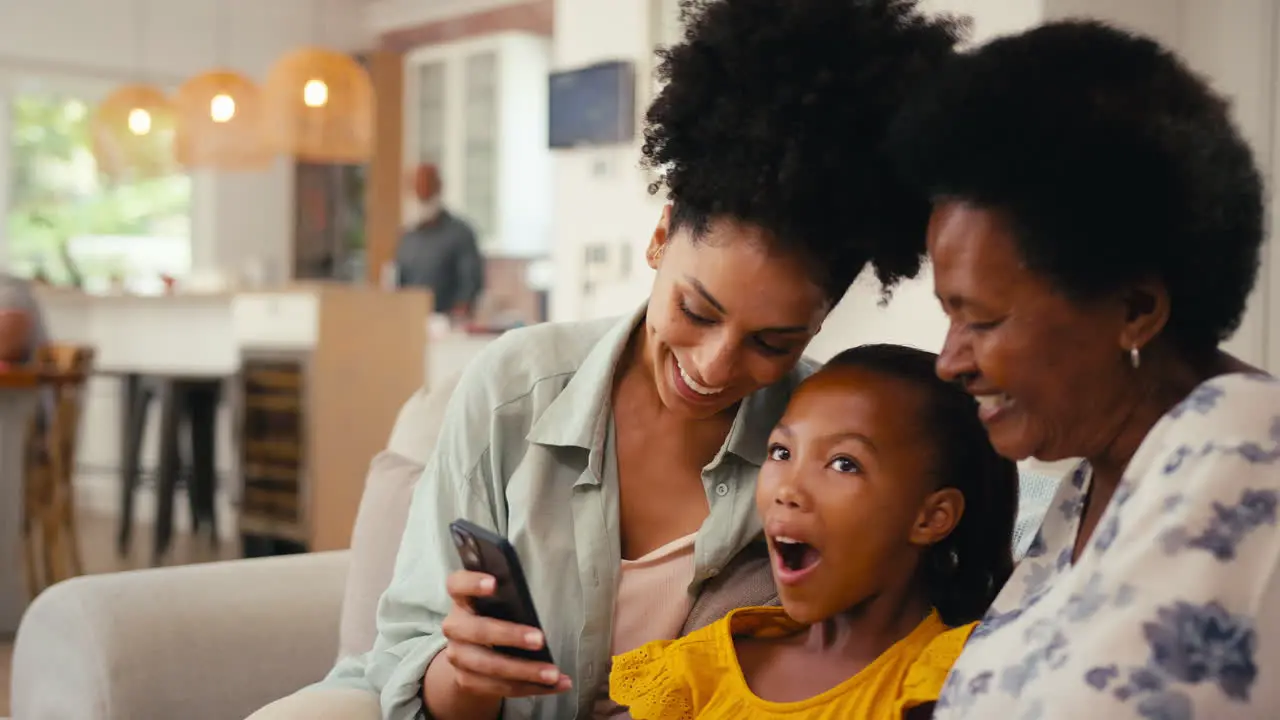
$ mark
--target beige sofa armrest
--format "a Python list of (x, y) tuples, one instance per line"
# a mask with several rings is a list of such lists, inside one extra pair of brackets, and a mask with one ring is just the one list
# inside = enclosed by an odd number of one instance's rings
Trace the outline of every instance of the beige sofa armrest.
[(338, 643), (338, 621), (348, 563), (347, 551), (196, 565), (83, 577), (55, 585), (36, 598), (19, 627), (13, 659), (12, 708), (14, 717), (29, 720), (81, 719), (86, 720), (223, 720), (246, 717), (261, 706), (322, 678), (332, 666)]

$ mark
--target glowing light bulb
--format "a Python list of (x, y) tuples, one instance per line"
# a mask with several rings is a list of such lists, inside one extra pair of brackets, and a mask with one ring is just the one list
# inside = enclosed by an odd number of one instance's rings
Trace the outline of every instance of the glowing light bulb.
[(303, 94), (304, 103), (309, 107), (316, 108), (321, 107), (327, 104), (329, 94), (327, 85), (321, 79), (311, 79), (304, 85)]
[(221, 93), (214, 96), (210, 103), (210, 115), (212, 120), (216, 123), (225, 123), (231, 120), (235, 116), (236, 110), (236, 104), (234, 99), (225, 93)]
[(127, 124), (130, 131), (134, 134), (140, 136), (148, 134), (152, 127), (152, 119), (150, 114), (147, 110), (140, 108), (134, 108), (129, 113), (127, 120)]

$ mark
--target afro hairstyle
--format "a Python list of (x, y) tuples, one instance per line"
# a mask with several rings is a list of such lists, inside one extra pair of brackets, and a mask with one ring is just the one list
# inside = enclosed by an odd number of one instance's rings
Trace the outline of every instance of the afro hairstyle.
[(885, 145), (890, 124), (911, 86), (952, 57), (968, 23), (948, 16), (925, 17), (915, 0), (686, 0), (682, 3), (683, 41), (659, 52), (658, 76), (665, 84), (647, 112), (642, 164), (661, 174), (649, 191), (657, 194), (664, 185), (673, 208), (671, 232), (687, 227), (696, 241), (713, 218), (726, 217), (760, 227), (770, 239), (770, 252), (794, 253), (808, 264), (829, 296), (838, 301), (869, 262), (886, 292), (901, 278), (915, 276), (922, 263), (929, 210), (928, 197), (893, 177), (891, 160)]
[(1264, 232), (1263, 184), (1252, 153), (1232, 120), (1227, 102), (1169, 51), (1149, 39), (1093, 21), (1056, 22), (992, 42), (961, 55), (905, 104), (890, 141), (902, 175), (932, 196), (999, 210), (1008, 217), (1026, 267), (1045, 277), (1067, 297), (1078, 300), (1101, 296), (1137, 281), (1159, 279), (1171, 297), (1170, 320), (1162, 334), (1184, 355), (1204, 359), (1238, 327), (1257, 275)]

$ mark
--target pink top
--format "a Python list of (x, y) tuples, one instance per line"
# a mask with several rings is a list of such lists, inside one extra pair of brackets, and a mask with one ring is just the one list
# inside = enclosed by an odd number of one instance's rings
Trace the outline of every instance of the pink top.
[[(673, 640), (678, 637), (692, 607), (692, 598), (687, 591), (695, 573), (694, 551), (695, 533), (675, 540), (635, 560), (622, 560), (614, 608), (611, 653), (616, 656), (656, 640)], [(593, 713), (596, 718), (625, 718), (627, 714), (608, 699), (607, 683)]]
[(678, 637), (692, 606), (688, 588), (695, 576), (694, 545), (696, 533), (675, 540), (635, 560), (622, 559), (614, 608), (612, 639), (612, 655), (622, 654), (655, 640), (672, 640)]

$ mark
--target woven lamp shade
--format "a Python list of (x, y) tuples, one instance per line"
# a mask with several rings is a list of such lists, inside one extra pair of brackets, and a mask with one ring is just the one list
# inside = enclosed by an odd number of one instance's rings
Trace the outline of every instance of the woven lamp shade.
[(274, 156), (264, 138), (262, 97), (257, 85), (244, 75), (230, 70), (213, 70), (189, 79), (178, 89), (173, 101), (177, 117), (174, 151), (178, 163), (187, 169), (256, 170), (269, 166)]
[(116, 181), (137, 180), (164, 176), (177, 170), (172, 147), (176, 122), (173, 108), (163, 91), (150, 85), (135, 84), (119, 87), (96, 107), (90, 121), (90, 132), (93, 152), (100, 172)]
[(267, 141), (272, 150), (307, 161), (321, 163), (354, 164), (368, 162), (373, 152), (374, 117), (373, 88), (367, 72), (351, 56), (320, 48), (309, 47), (293, 51), (280, 59), (271, 69), (264, 87)]

